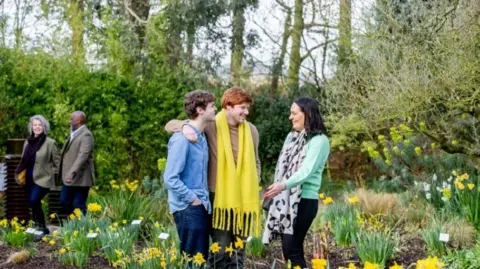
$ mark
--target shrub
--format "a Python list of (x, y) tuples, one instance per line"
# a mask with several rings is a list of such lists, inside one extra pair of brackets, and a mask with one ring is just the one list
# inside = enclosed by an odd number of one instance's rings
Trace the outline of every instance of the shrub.
[(467, 249), (473, 247), (475, 244), (477, 234), (475, 229), (472, 224), (468, 223), (465, 219), (456, 216), (449, 219), (443, 226), (443, 232), (450, 234), (450, 239), (448, 243), (449, 246), (457, 250), (460, 249)]
[(351, 195), (359, 197), (359, 206), (362, 211), (367, 215), (376, 215), (380, 214), (382, 215), (397, 216), (400, 203), (399, 198), (397, 194), (389, 193), (376, 193), (372, 191), (361, 188), (353, 192)]

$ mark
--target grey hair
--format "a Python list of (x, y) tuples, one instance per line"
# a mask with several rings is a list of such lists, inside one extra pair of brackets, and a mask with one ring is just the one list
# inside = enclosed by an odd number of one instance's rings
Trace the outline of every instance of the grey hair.
[(41, 115), (36, 115), (32, 117), (31, 117), (28, 124), (28, 128), (29, 134), (32, 134), (33, 132), (32, 128), (33, 122), (34, 120), (38, 120), (41, 124), (42, 125), (44, 134), (46, 134), (48, 133), (50, 129), (50, 125), (47, 119)]

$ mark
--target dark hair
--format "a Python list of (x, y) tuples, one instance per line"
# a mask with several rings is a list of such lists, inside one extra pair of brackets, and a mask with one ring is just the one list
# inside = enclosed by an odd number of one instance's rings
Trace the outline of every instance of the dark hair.
[(325, 126), (317, 103), (314, 99), (307, 97), (302, 97), (295, 100), (294, 103), (299, 106), (300, 110), (304, 113), (305, 117), (305, 121), (304, 126), (305, 130), (309, 137), (312, 137), (318, 134), (323, 134), (327, 135), (327, 130)]
[(208, 91), (204, 90), (195, 90), (190, 92), (189, 92), (185, 95), (184, 100), (184, 110), (188, 118), (193, 120), (193, 119), (197, 118), (198, 114), (197, 111), (197, 107), (199, 107), (205, 110), (208, 104), (212, 102), (215, 102), (215, 98), (214, 94)]

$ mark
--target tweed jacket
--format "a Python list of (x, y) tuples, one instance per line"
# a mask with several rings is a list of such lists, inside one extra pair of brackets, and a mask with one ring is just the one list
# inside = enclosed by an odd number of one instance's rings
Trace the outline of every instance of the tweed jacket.
[[(86, 126), (84, 126), (75, 133), (73, 138), (68, 138), (64, 145), (62, 152), (60, 168), (61, 170), (60, 174), (64, 185), (71, 186), (91, 187), (94, 183), (95, 174), (94, 161), (93, 163), (94, 142), (93, 135)], [(67, 178), (71, 178), (72, 182), (68, 183), (64, 180)]]
[[(60, 160), (60, 154), (57, 148), (56, 142), (51, 138), (47, 137), (44, 143), (36, 153), (35, 162), (33, 172), (33, 179), (36, 184), (42, 187), (46, 188), (51, 189), (55, 187), (55, 183), (54, 179), (56, 174), (58, 173)], [(23, 149), (22, 158), (24, 158), (25, 151), (28, 141), (25, 141)], [(17, 174), (16, 176), (17, 183), (18, 181)]]

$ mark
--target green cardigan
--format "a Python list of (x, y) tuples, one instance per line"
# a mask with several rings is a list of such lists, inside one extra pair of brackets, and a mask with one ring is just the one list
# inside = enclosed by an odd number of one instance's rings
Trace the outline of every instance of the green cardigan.
[(323, 135), (315, 135), (306, 145), (306, 153), (305, 158), (299, 170), (292, 175), (289, 179), (285, 181), (286, 188), (289, 189), (301, 184), (302, 186), (302, 190), (301, 197), (308, 199), (318, 199), (318, 195), (322, 179), (322, 175), (330, 150), (330, 145), (327, 136)]

